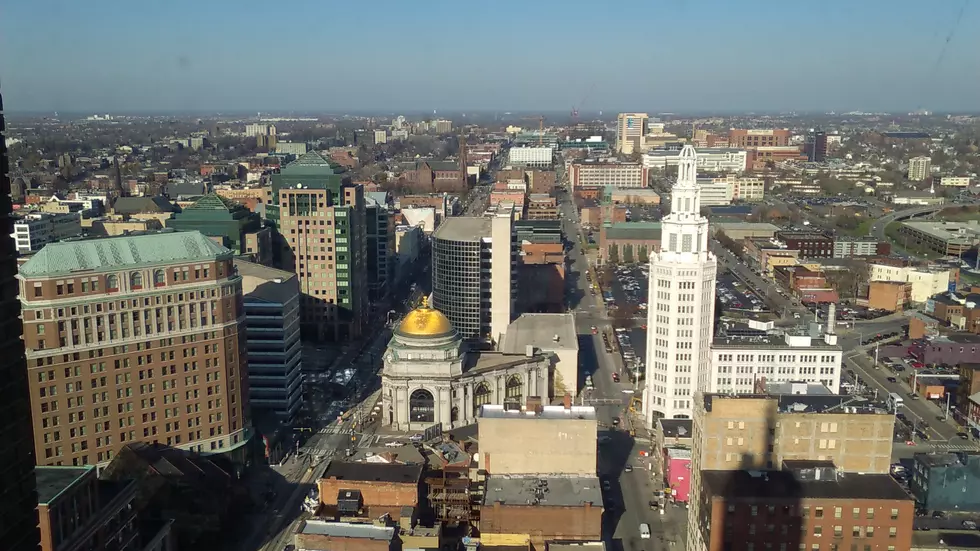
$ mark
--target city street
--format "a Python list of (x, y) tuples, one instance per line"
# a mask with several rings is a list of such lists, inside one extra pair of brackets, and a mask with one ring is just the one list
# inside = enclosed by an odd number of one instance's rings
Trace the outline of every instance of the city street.
[[(621, 364), (616, 352), (606, 353), (601, 337), (602, 332), (611, 330), (600, 295), (592, 296), (585, 274), (588, 269), (587, 257), (581, 254), (582, 238), (574, 205), (566, 195), (561, 205), (565, 235), (573, 243), (569, 254), (568, 289), (571, 307), (575, 313), (580, 346), (580, 363), (582, 374), (592, 374), (594, 390), (584, 390), (580, 398), (581, 402), (595, 407), (600, 428), (599, 477), (610, 482), (612, 488), (604, 493), (604, 539), (616, 549), (639, 551), (646, 547), (639, 536), (639, 524), (650, 524), (651, 540), (661, 547), (675, 544), (682, 549), (686, 528), (686, 508), (669, 506), (663, 515), (649, 508), (649, 503), (660, 488), (658, 476), (652, 476), (649, 456), (641, 457), (639, 453), (651, 451), (651, 439), (644, 428), (637, 426), (637, 438), (630, 436), (628, 429), (631, 424), (629, 405), (631, 398), (640, 394), (622, 373), (618, 384), (613, 382), (612, 374)], [(591, 333), (592, 324), (600, 330), (599, 336)]]

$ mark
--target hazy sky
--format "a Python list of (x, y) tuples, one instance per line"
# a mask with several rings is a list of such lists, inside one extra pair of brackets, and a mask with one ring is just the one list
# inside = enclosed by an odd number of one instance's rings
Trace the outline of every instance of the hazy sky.
[[(700, 0), (641, 1), (513, 0), (292, 0), (285, 2), (241, 0), (97, 0), (0, 0), (0, 71), (6, 108), (11, 111), (258, 110), (567, 110), (583, 101), (582, 111), (891, 110), (980, 111), (980, 3), (969, 0)], [(943, 56), (943, 47), (963, 6), (967, 6)]]

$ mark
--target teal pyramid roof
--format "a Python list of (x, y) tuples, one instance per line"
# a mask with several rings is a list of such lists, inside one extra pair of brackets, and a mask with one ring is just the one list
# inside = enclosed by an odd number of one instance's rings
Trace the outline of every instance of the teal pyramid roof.
[(221, 210), (230, 212), (244, 207), (243, 206), (231, 200), (212, 192), (202, 197), (183, 210)]

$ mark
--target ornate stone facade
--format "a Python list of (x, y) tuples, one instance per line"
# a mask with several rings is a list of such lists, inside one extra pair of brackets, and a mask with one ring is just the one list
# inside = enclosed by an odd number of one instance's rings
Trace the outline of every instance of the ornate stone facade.
[(485, 404), (497, 404), (519, 409), (524, 407), (529, 397), (538, 397), (546, 405), (551, 397), (552, 366), (555, 360), (552, 354), (514, 354), (468, 351), (457, 333), (441, 313), (424, 305), (408, 315), (396, 330), (385, 354), (382, 381), (383, 424), (395, 430), (418, 431), (440, 422), (446, 430), (475, 422), (479, 408)]

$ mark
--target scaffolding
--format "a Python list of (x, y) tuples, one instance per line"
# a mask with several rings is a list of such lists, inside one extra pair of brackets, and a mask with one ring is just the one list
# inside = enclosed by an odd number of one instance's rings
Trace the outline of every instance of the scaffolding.
[(465, 465), (445, 465), (436, 475), (425, 479), (429, 490), (428, 498), (438, 521), (449, 524), (461, 524), (479, 522), (479, 503), (472, 502), (476, 497), (471, 490), (472, 482), (469, 477), (469, 464)]

